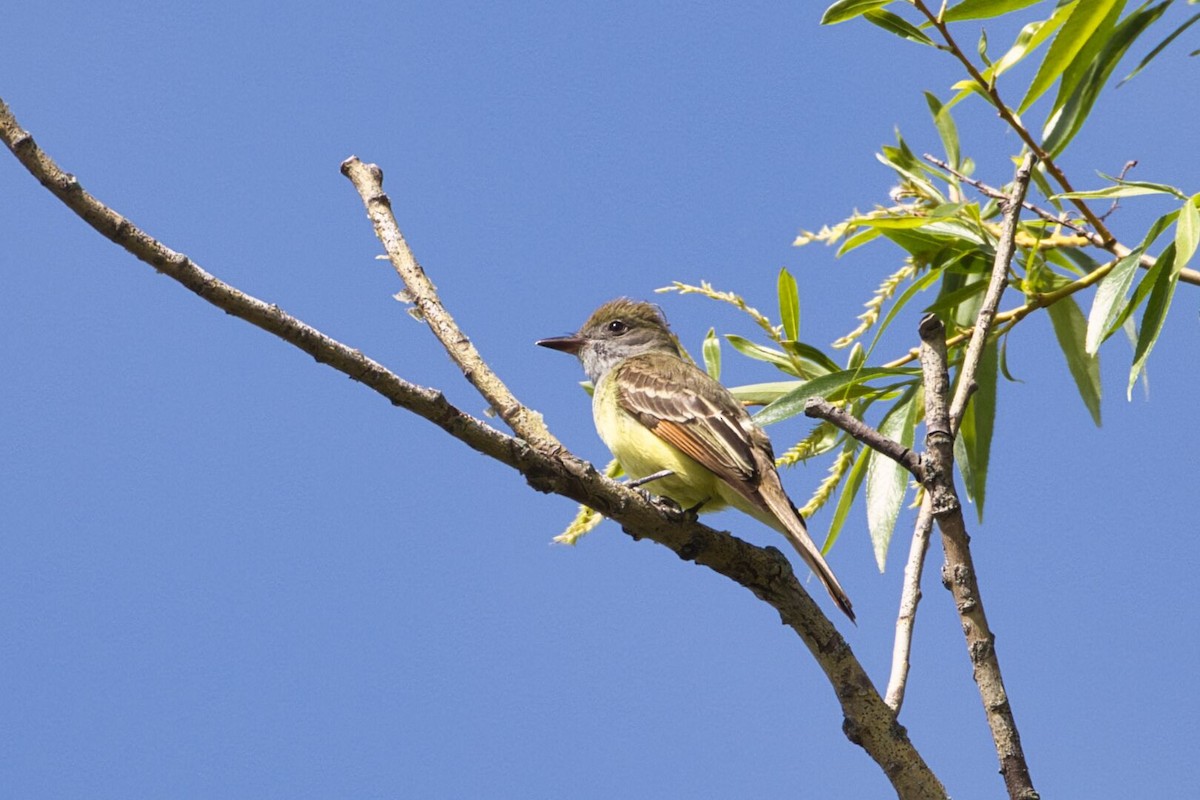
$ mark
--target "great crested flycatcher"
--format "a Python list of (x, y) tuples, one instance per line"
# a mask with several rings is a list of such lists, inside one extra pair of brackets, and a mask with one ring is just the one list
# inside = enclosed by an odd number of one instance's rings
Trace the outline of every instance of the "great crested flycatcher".
[(851, 602), (807, 532), (804, 520), (785, 492), (776, 469), (770, 440), (741, 404), (725, 387), (683, 358), (677, 341), (656, 305), (619, 298), (600, 306), (574, 335), (540, 340), (536, 344), (578, 356), (594, 386), (593, 414), (597, 432), (632, 480), (648, 478), (648, 488), (688, 509), (712, 511), (731, 505), (784, 534), (825, 586), (838, 607), (854, 621)]

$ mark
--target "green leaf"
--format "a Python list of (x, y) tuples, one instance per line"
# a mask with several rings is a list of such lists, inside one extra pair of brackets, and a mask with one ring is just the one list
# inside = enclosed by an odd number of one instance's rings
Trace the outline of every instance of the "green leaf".
[[(872, 450), (863, 446), (860, 450), (848, 474), (838, 502), (831, 520), (829, 529), (821, 548), (822, 553), (827, 554), (837, 539), (855, 499), (862, 485)], [(849, 438), (848, 447), (854, 447), (858, 446), (855, 440)]]
[(1113, 324), (1123, 308), (1126, 296), (1140, 262), (1142, 252), (1140, 248), (1117, 261), (1112, 270), (1100, 281), (1089, 313), (1085, 341), (1085, 352), (1090, 355), (1097, 353), (1099, 347), (1111, 334)]
[(960, 155), (958, 135), (955, 123), (948, 109), (943, 106), (936, 96), (926, 91), (924, 95), (943, 145), (949, 163), (957, 169), (960, 161)]
[(780, 315), (786, 339), (794, 341), (799, 338), (800, 312), (800, 305), (796, 280), (784, 266), (780, 271), (778, 278), (778, 296)]
[(848, 237), (844, 243), (839, 248), (835, 254), (839, 258), (844, 255), (876, 238), (880, 235), (880, 230), (873, 228), (867, 228), (857, 232), (853, 235)]
[(1062, 108), (1073, 93), (1083, 77), (1092, 67), (1097, 56), (1106, 45), (1111, 36), (1125, 4), (1125, 0), (1112, 4), (1108, 12), (1088, 38), (1062, 75), (1052, 109)]
[(989, 280), (976, 280), (976, 281), (956, 290), (948, 292), (939, 296), (929, 305), (923, 309), (923, 313), (935, 313), (944, 319), (950, 316), (959, 305), (980, 295), (988, 288)]
[(1048, 19), (1029, 23), (1023, 27), (1010, 49), (984, 73), (985, 79), (992, 81), (1035, 51), (1067, 20), (1074, 8), (1074, 3), (1066, 3), (1056, 9)]
[(702, 344), (702, 355), (708, 375), (719, 382), (721, 370), (721, 356), (720, 341), (713, 328), (710, 328)]
[(1148, 53), (1139, 63), (1136, 68), (1119, 83), (1118, 87), (1130, 80), (1138, 74), (1159, 54), (1190, 26), (1200, 19), (1200, 11), (1181, 25)]
[(932, 285), (942, 275), (942, 269), (931, 269), (926, 274), (915, 281), (907, 288), (893, 304), (878, 326), (875, 336), (866, 355), (868, 356), (875, 348), (883, 334), (897, 315), (916, 294)]
[[(1100, 92), (1118, 63), (1135, 40), (1164, 13), (1172, 0), (1166, 0), (1157, 6), (1141, 8), (1132, 13), (1111, 31), (1106, 31), (1107, 21), (1093, 36), (1085, 52), (1081, 52), (1074, 65), (1064, 76), (1055, 108), (1043, 131), (1043, 148), (1053, 156), (1061, 153), (1082, 127)], [(1100, 50), (1084, 65), (1094, 44)]]
[(794, 341), (784, 341), (783, 346), (788, 353), (800, 359), (809, 370), (808, 371), (817, 374), (826, 374), (841, 370), (840, 366), (826, 354), (814, 346), (806, 343)]
[(1075, 4), (1061, 29), (1056, 36), (1018, 109), (1018, 114), (1022, 114), (1046, 91), (1055, 83), (1087, 43), (1093, 33), (1103, 22), (1115, 4), (1125, 0), (1088, 0)]
[(953, 22), (967, 20), (990, 18), (998, 16), (1036, 4), (1042, 0), (965, 0), (948, 9), (942, 16), (944, 22)]
[(893, 0), (838, 0), (826, 9), (821, 20), (821, 25), (832, 25), (852, 19), (874, 9), (888, 5)]
[(1199, 194), (1184, 203), (1177, 221), (1175, 239), (1177, 271), (1183, 269), (1195, 254), (1200, 237), (1200, 213), (1197, 209), (1196, 203), (1200, 198)]
[(975, 377), (977, 388), (966, 407), (955, 444), (955, 451), (964, 479), (964, 483), (968, 496), (976, 506), (978, 518), (982, 523), (986, 493), (986, 482), (996, 414), (998, 380), (997, 376), (999, 359), (997, 343), (993, 340), (985, 346)]
[(1000, 347), (1000, 352), (999, 365), (1001, 373), (1008, 381), (1016, 383), (1024, 383), (1024, 381), (1015, 377), (1009, 369), (1007, 358), (1007, 351), (1008, 333), (1006, 332), (1003, 336)]
[[(882, 573), (885, 567), (887, 551), (907, 489), (909, 472), (892, 459), (872, 450), (867, 471), (866, 493), (868, 526), (878, 567)], [(915, 387), (902, 397), (884, 417), (879, 427), (879, 432), (907, 447), (912, 447), (915, 436), (916, 416)]]
[(1101, 426), (1101, 393), (1099, 363), (1096, 355), (1087, 353), (1085, 343), (1087, 323), (1074, 297), (1066, 297), (1047, 307), (1057, 340), (1067, 360), (1067, 364), (1082, 399), (1097, 426)]
[(884, 9), (869, 10), (863, 15), (866, 20), (902, 38), (929, 46), (935, 46), (934, 42), (916, 26), (899, 16)]
[(726, 334), (725, 338), (739, 353), (753, 359), (770, 363), (786, 373), (799, 377), (797, 366), (787, 354), (781, 351), (758, 344), (738, 335)]
[(1161, 331), (1177, 285), (1181, 265), (1176, 263), (1176, 244), (1170, 243), (1156, 261), (1156, 265), (1145, 278), (1144, 282), (1150, 280), (1152, 272), (1158, 271), (1151, 289), (1139, 331), (1127, 392), (1127, 399), (1131, 399), (1132, 389)]
[(1069, 192), (1056, 195), (1056, 199), (1114, 199), (1151, 194), (1166, 194), (1174, 196), (1180, 199), (1187, 199), (1182, 191), (1170, 185), (1140, 181), (1127, 181), (1111, 178), (1118, 183), (1114, 185), (1095, 190)]
[(758, 412), (754, 417), (757, 424), (766, 426), (802, 413), (806, 401), (812, 397), (830, 397), (840, 390), (882, 377), (896, 377), (901, 376), (911, 378), (918, 376), (919, 372), (915, 369), (878, 367), (841, 371), (818, 377), (802, 383)]
[(885, 230), (898, 230), (920, 228), (925, 227), (937, 221), (937, 218), (924, 214), (914, 214), (910, 215), (881, 216), (873, 217), (859, 217), (853, 218), (849, 221), (855, 225)]
[(741, 403), (755, 405), (766, 405), (783, 396), (797, 387), (797, 380), (769, 382), (732, 387), (728, 387), (730, 391)]

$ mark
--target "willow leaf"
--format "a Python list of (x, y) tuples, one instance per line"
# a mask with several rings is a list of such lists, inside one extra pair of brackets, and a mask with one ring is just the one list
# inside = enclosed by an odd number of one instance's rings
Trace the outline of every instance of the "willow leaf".
[[(876, 451), (872, 451), (867, 471), (866, 493), (868, 526), (878, 567), (882, 573), (885, 567), (887, 551), (907, 490), (909, 472), (894, 460)], [(880, 433), (908, 447), (912, 446), (915, 436), (917, 406), (915, 402), (916, 392), (915, 387), (902, 397), (884, 417), (879, 426)]]
[(1073, 297), (1066, 297), (1047, 307), (1055, 334), (1079, 393), (1095, 424), (1099, 427), (1101, 423), (1101, 393), (1099, 363), (1096, 355), (1088, 353), (1085, 346), (1087, 322)]

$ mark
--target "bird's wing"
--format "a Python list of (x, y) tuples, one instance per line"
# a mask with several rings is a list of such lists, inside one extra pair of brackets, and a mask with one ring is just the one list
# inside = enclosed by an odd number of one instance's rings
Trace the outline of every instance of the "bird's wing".
[(629, 358), (618, 367), (618, 399), (624, 409), (658, 437), (671, 444), (731, 484), (756, 484), (759, 476), (753, 449), (764, 436), (751, 421), (746, 411), (730, 392), (697, 367), (669, 355), (654, 353)]

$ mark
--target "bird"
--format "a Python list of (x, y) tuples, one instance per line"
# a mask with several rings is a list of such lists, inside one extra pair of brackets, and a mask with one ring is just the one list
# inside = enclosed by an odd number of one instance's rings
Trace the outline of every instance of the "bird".
[(730, 391), (685, 357), (661, 310), (655, 304), (619, 297), (600, 306), (575, 334), (538, 340), (535, 344), (577, 356), (593, 385), (593, 417), (597, 432), (634, 485), (640, 485), (698, 514), (732, 506), (782, 533), (824, 585), (837, 607), (854, 622), (853, 604), (808, 533), (804, 519), (782, 486), (769, 438)]

